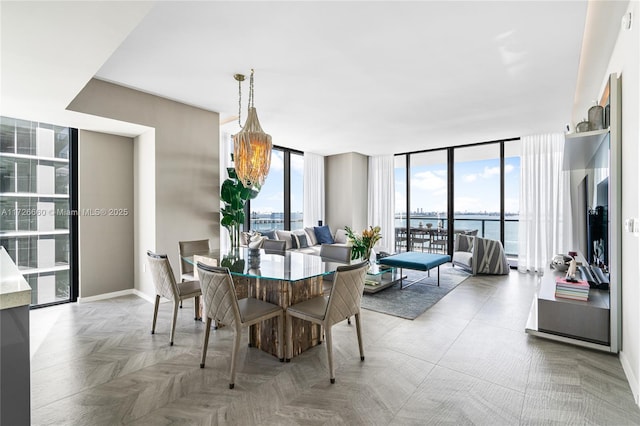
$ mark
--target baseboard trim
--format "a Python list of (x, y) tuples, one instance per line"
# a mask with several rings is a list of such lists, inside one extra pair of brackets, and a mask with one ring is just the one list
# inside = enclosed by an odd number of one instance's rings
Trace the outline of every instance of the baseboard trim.
[(628, 359), (625, 353), (622, 350), (619, 354), (620, 361), (626, 376), (632, 392), (636, 405), (640, 406), (639, 391), (639, 384), (637, 379), (634, 374)]
[[(77, 303), (86, 303), (96, 301), (103, 300), (129, 295), (134, 295), (139, 297), (151, 303), (155, 303), (155, 296), (150, 296), (136, 289), (129, 289), (125, 290), (108, 293), (98, 295), (89, 297), (80, 297), (77, 299)], [(160, 303), (164, 303), (168, 301), (167, 299), (161, 298)]]
[(94, 296), (86, 297), (80, 297), (77, 299), (77, 303), (84, 303), (102, 300), (118, 297), (135, 294), (133, 289), (129, 289), (125, 290), (119, 291), (114, 292), (106, 293)]
[[(155, 294), (154, 296), (150, 296), (147, 294), (136, 289), (133, 289), (131, 293), (147, 301), (152, 304), (155, 303)], [(167, 299), (161, 298), (161, 303), (163, 303)]]

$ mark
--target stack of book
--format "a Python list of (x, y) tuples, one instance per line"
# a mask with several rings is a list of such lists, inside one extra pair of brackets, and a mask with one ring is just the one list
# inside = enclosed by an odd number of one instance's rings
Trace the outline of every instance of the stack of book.
[(567, 281), (565, 278), (556, 278), (556, 288), (555, 297), (575, 300), (582, 301), (587, 301), (589, 293), (589, 285), (587, 281), (579, 280), (576, 282)]
[(370, 286), (376, 286), (380, 285), (380, 281), (373, 279), (365, 279), (365, 285)]

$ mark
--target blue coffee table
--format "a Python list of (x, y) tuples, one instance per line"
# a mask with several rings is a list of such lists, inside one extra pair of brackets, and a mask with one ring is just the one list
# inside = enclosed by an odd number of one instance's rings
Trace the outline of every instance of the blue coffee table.
[(448, 255), (417, 252), (405, 252), (385, 257), (379, 260), (379, 264), (399, 268), (400, 268), (400, 289), (406, 288), (424, 279), (424, 277), (418, 280), (408, 283), (403, 288), (403, 276), (402, 269), (408, 269), (422, 271), (427, 271), (429, 277), (429, 271), (432, 269), (437, 267), (438, 275), (437, 285), (439, 286), (439, 280), (440, 276), (439, 271), (439, 266), (451, 261), (451, 257)]

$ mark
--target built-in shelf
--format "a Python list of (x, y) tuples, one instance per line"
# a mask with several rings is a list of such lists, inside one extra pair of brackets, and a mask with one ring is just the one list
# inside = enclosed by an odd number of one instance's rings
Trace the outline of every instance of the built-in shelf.
[(567, 170), (586, 169), (594, 155), (609, 133), (609, 129), (603, 129), (586, 132), (567, 134), (565, 136), (563, 170)]

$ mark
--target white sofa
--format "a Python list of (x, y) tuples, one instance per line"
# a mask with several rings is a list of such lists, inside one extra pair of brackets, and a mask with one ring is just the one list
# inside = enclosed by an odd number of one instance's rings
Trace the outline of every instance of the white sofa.
[[(316, 237), (314, 227), (308, 227), (303, 229), (290, 231), (277, 230), (275, 231), (277, 239), (286, 241), (286, 249), (288, 250), (317, 255), (320, 255), (321, 244)], [(331, 232), (331, 236), (333, 240), (333, 244), (347, 246), (349, 243), (345, 229), (338, 229), (334, 232)], [(305, 245), (299, 237), (300, 236), (304, 236), (306, 240), (306, 244)], [(300, 244), (294, 247), (296, 239)]]
[[(286, 243), (286, 249), (292, 251), (300, 252), (308, 254), (320, 255), (321, 244), (316, 237), (315, 227), (307, 227), (307, 228), (290, 231), (278, 230), (273, 231), (273, 235), (276, 240), (284, 240)], [(329, 231), (333, 240), (333, 244), (345, 246), (350, 245), (345, 229), (338, 229), (334, 232)], [(246, 245), (247, 234), (243, 232), (243, 239), (240, 245)], [(264, 236), (271, 233), (263, 233)]]

